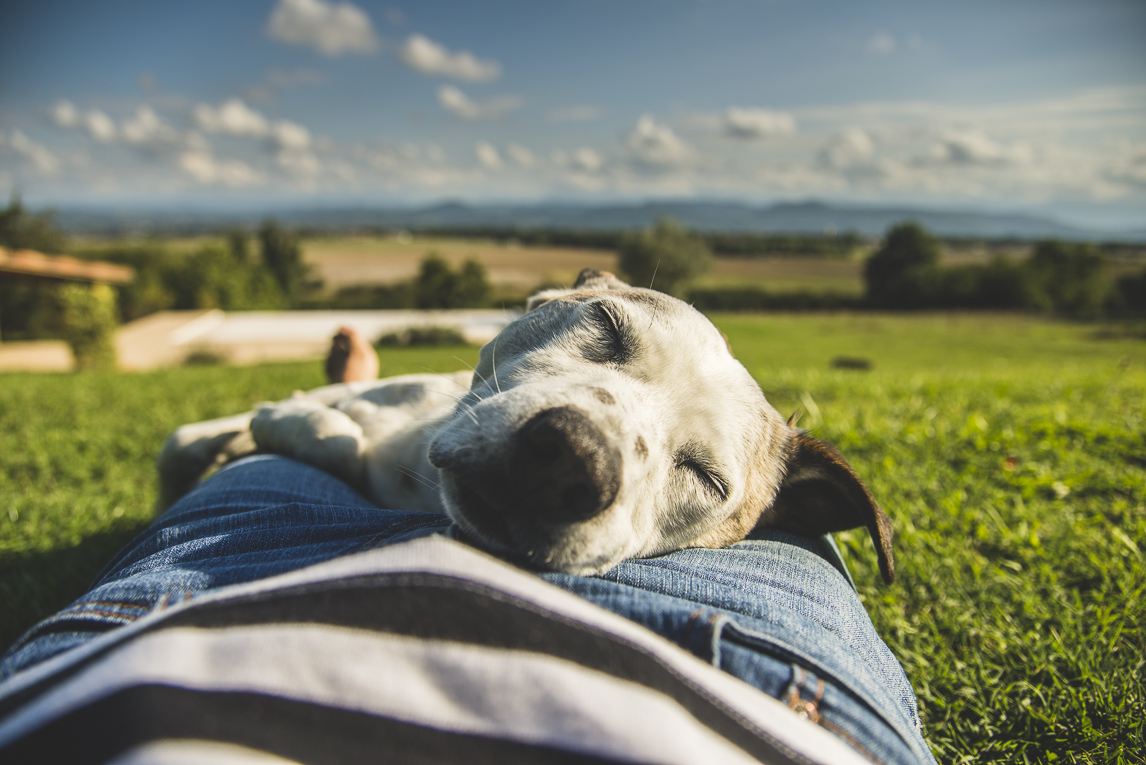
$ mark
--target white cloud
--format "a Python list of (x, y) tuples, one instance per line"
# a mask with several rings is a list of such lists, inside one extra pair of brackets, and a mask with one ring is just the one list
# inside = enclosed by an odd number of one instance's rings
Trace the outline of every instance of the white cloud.
[(844, 130), (828, 142), (820, 151), (819, 158), (821, 164), (831, 168), (842, 169), (858, 164), (870, 159), (874, 152), (874, 145), (868, 134), (862, 129), (853, 127)]
[(866, 50), (870, 53), (878, 55), (886, 55), (895, 51), (897, 47), (897, 43), (894, 37), (885, 31), (876, 31), (868, 40), (866, 44)]
[(216, 185), (232, 187), (249, 186), (259, 181), (258, 175), (249, 165), (237, 160), (216, 160), (209, 151), (200, 149), (184, 153), (179, 160), (180, 167), (199, 183), (205, 185)]
[(478, 59), (466, 50), (452, 53), (443, 46), (419, 34), (415, 34), (410, 36), (398, 51), (399, 58), (409, 67), (425, 74), (438, 75), (469, 82), (487, 82), (497, 79), (501, 73), (501, 65), (495, 61)]
[(316, 172), (317, 160), (309, 151), (313, 143), (311, 134), (305, 126), (288, 120), (270, 121), (263, 115), (247, 106), (241, 99), (233, 98), (218, 107), (202, 104), (195, 107), (194, 114), (198, 125), (207, 132), (243, 137), (268, 138), (280, 151), (277, 158), (279, 165), (296, 173), (309, 174)]
[(453, 86), (443, 85), (438, 91), (437, 95), (439, 103), (446, 109), (458, 116), (467, 119), (493, 119), (501, 116), (519, 105), (520, 101), (517, 97), (506, 96), (485, 102), (476, 102), (471, 100), (461, 91)]
[(45, 174), (53, 174), (60, 168), (60, 161), (49, 149), (27, 137), (20, 130), (13, 130), (8, 140), (9, 145), (17, 152), (32, 162), (36, 169)]
[(990, 165), (1025, 164), (1031, 160), (1031, 151), (1025, 143), (1019, 142), (1006, 146), (993, 140), (980, 130), (956, 130), (946, 132), (932, 148), (930, 158), (938, 162), (956, 165)]
[(322, 0), (279, 0), (268, 21), (266, 32), (270, 38), (284, 43), (309, 47), (329, 56), (337, 56), (344, 53), (372, 53), (378, 49), (379, 41), (374, 31), (370, 18), (364, 10), (350, 3), (329, 3)]
[(625, 144), (634, 160), (645, 166), (664, 169), (684, 166), (694, 159), (694, 150), (675, 134), (670, 127), (657, 124), (651, 116), (645, 115), (639, 119), (637, 124), (625, 139)]
[(590, 148), (582, 147), (573, 152), (571, 160), (574, 167), (580, 170), (591, 173), (595, 173), (602, 168), (603, 161), (599, 154)]
[(270, 126), (268, 121), (263, 115), (249, 107), (240, 98), (232, 98), (216, 108), (202, 103), (194, 108), (194, 117), (199, 127), (208, 132), (239, 136), (263, 137), (270, 133)]
[(62, 100), (55, 105), (51, 111), (51, 115), (54, 122), (61, 127), (70, 128), (75, 127), (79, 121), (79, 113), (75, 106), (70, 101)]
[(1146, 189), (1146, 146), (1141, 146), (1135, 151), (1127, 152), (1108, 167), (1104, 173), (1107, 178), (1117, 184)]
[(548, 114), (548, 119), (553, 122), (566, 122), (589, 121), (597, 119), (602, 116), (602, 110), (598, 107), (587, 105), (566, 107), (551, 110)]
[(515, 144), (509, 144), (506, 148), (505, 154), (521, 167), (531, 168), (535, 166), (536, 162), (535, 156), (528, 148)]
[(303, 125), (284, 120), (274, 124), (272, 133), (275, 140), (281, 148), (289, 150), (303, 150), (309, 148), (311, 144), (311, 137), (309, 131)]
[(296, 176), (311, 177), (318, 175), (322, 170), (322, 165), (319, 159), (313, 152), (303, 149), (282, 149), (276, 155), (276, 162), (280, 167)]
[(122, 136), (125, 142), (137, 145), (148, 145), (155, 146), (176, 144), (186, 139), (173, 128), (163, 123), (152, 108), (145, 106), (140, 106), (132, 118), (123, 122), (121, 129)]
[(485, 167), (489, 169), (498, 169), (501, 165), (501, 159), (498, 151), (494, 146), (486, 142), (480, 142), (475, 145), (475, 154), (480, 163)]
[(727, 135), (739, 138), (759, 139), (790, 135), (796, 132), (796, 122), (791, 114), (755, 108), (744, 108), (732, 107), (727, 110), (724, 117), (724, 130)]
[[(208, 147), (202, 135), (195, 131), (181, 131), (164, 122), (152, 107), (146, 105), (138, 106), (134, 113), (118, 125), (104, 111), (90, 110), (81, 114), (70, 101), (60, 101), (51, 110), (52, 120), (59, 126), (85, 131), (99, 143), (115, 143), (132, 147), (142, 156), (151, 160), (164, 157), (170, 158), (179, 157), (182, 153), (204, 151)], [(85, 152), (75, 156), (75, 162), (88, 163), (90, 159)]]
[(83, 122), (84, 126), (92, 137), (101, 142), (110, 142), (115, 140), (117, 131), (113, 120), (106, 114), (101, 111), (95, 110), (86, 113), (83, 117)]

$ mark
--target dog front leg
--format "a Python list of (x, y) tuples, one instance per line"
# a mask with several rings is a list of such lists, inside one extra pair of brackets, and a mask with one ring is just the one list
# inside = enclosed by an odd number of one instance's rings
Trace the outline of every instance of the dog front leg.
[(364, 483), (363, 459), (366, 443), (361, 426), (342, 412), (309, 398), (296, 398), (275, 404), (260, 406), (250, 424), (251, 433), (259, 450), (294, 458), (334, 475), (361, 491)]
[(248, 431), (253, 413), (238, 415), (179, 427), (165, 442), (156, 462), (160, 485), (157, 506), (160, 511), (164, 510), (195, 486), (204, 472), (213, 465), (240, 457), (255, 450), (255, 445), (249, 438)]

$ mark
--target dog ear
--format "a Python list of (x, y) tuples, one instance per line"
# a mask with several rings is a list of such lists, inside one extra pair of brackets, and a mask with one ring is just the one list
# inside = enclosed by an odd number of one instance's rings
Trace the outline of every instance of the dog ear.
[(586, 268), (581, 271), (576, 280), (573, 287), (574, 290), (611, 290), (626, 289), (630, 286), (619, 280), (613, 273), (590, 268)]
[(812, 537), (858, 527), (867, 527), (876, 548), (882, 577), (888, 585), (894, 581), (894, 563), (892, 547), (893, 530), (890, 519), (881, 509), (866, 487), (840, 453), (832, 445), (809, 436), (802, 431), (795, 431), (784, 477), (770, 512), (769, 527)]
[(628, 289), (630, 286), (621, 281), (612, 273), (590, 268), (586, 268), (581, 271), (571, 289), (560, 288), (541, 291), (528, 299), (526, 307), (527, 312), (553, 300), (579, 291), (590, 290), (611, 290)]

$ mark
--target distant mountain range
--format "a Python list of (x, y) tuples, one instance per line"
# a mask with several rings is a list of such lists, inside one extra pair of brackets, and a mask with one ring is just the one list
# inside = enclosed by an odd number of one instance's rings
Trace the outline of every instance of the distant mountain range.
[(452, 202), (411, 209), (361, 206), (290, 208), (273, 211), (120, 211), (72, 208), (59, 209), (56, 220), (64, 229), (78, 233), (189, 232), (213, 230), (230, 226), (251, 226), (272, 215), (286, 225), (342, 231), (358, 229), (515, 229), (631, 230), (648, 226), (661, 217), (671, 217), (687, 227), (704, 231), (808, 234), (853, 232), (867, 236), (879, 236), (896, 223), (913, 219), (939, 236), (996, 239), (1060, 239), (1146, 242), (1146, 231), (1111, 232), (1090, 230), (1031, 215), (936, 210), (927, 208), (835, 205), (814, 201), (756, 206), (733, 202), (688, 200), (599, 205), (547, 203), (527, 204), (472, 204)]

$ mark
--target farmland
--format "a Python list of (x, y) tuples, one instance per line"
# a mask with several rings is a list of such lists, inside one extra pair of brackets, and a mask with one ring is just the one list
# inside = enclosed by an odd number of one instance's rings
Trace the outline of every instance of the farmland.
[[(455, 267), (468, 257), (481, 261), (488, 271), (491, 282), (525, 292), (543, 283), (552, 284), (571, 283), (581, 269), (588, 267), (616, 271), (616, 256), (612, 251), (562, 247), (520, 247), (510, 243), (476, 239), (339, 237), (332, 239), (309, 239), (304, 242), (304, 257), (316, 270), (330, 289), (362, 283), (390, 283), (414, 277), (422, 258), (430, 251), (438, 253)], [(862, 263), (856, 260), (777, 256), (757, 259), (717, 258), (712, 270), (697, 282), (697, 286), (708, 287), (755, 283), (777, 291), (807, 290), (820, 291), (830, 290), (857, 295), (862, 292)]]
[[(1146, 344), (1141, 327), (1053, 322), (1014, 314), (716, 315), (734, 350), (782, 414), (802, 408), (801, 426), (838, 445), (895, 521), (898, 579), (890, 588), (880, 584), (871, 543), (860, 530), (838, 536), (877, 629), (900, 659), (918, 692), (927, 736), (941, 762), (1141, 762), (1146, 719), (1146, 418)], [(318, 362), (238, 368), (192, 367), (135, 375), (4, 375), (0, 382), (0, 642), (9, 643), (27, 626), (78, 596), (107, 559), (150, 521), (155, 493), (153, 458), (167, 433), (182, 423), (228, 414), (323, 383)], [(383, 350), (383, 374), (456, 369), (476, 359), (476, 348)], [(315, 260), (353, 262), (353, 246), (306, 251)], [(863, 357), (870, 370), (833, 368), (839, 356)], [(448, 258), (465, 258), (468, 244), (437, 248)], [(569, 272), (588, 264), (581, 253), (569, 256)], [(567, 281), (557, 256), (545, 266)], [(426, 248), (412, 247), (409, 261), (416, 264)], [(515, 255), (503, 248), (507, 272)]]

